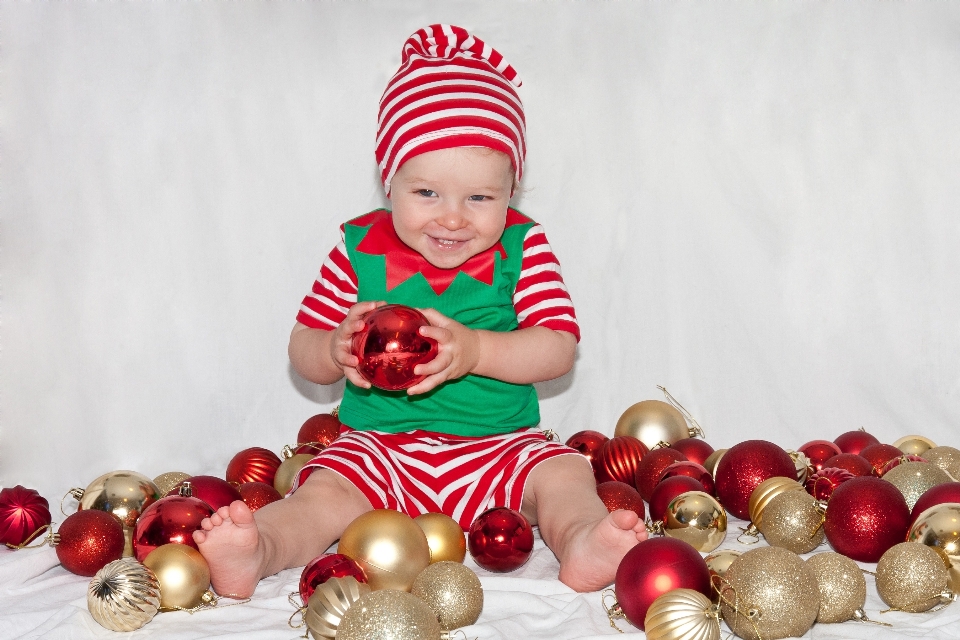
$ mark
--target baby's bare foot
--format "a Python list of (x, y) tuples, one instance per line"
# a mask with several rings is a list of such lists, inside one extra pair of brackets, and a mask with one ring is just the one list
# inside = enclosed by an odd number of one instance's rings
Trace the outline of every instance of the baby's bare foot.
[(619, 564), (625, 554), (639, 542), (647, 538), (647, 533), (644, 523), (634, 511), (618, 510), (609, 514), (601, 520), (584, 527), (565, 549), (565, 556), (560, 559), (559, 580), (579, 592), (595, 591), (604, 588), (614, 581)]
[(234, 501), (231, 505), (222, 507), (210, 517), (202, 521), (200, 530), (194, 532), (193, 537), (210, 568), (212, 586), (218, 595), (226, 597), (245, 598), (252, 595), (259, 581), (263, 552), (260, 543), (260, 537), (253, 514), (243, 501)]

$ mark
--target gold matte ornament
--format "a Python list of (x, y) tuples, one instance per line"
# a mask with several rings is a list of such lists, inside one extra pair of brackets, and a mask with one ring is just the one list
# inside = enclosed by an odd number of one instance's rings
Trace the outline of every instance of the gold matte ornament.
[(466, 538), (464, 532), (458, 523), (449, 516), (439, 513), (425, 513), (413, 519), (423, 531), (427, 538), (431, 563), (444, 561), (463, 562), (466, 552)]
[[(282, 496), (286, 496), (292, 487), (297, 476), (303, 468), (314, 456), (311, 454), (292, 454), (284, 459), (278, 468), (274, 480), (274, 487)], [(289, 446), (285, 451), (289, 450)]]
[(823, 544), (825, 534), (823, 529), (824, 515), (815, 498), (804, 491), (786, 491), (773, 497), (763, 510), (763, 519), (760, 530), (769, 545), (776, 547), (781, 547), (798, 554), (808, 553)]
[(902, 542), (888, 549), (879, 560), (876, 570), (876, 583), (878, 594), (892, 609), (915, 613), (926, 611), (941, 603), (941, 598), (950, 598), (951, 594), (948, 590), (949, 575), (941, 555), (928, 546), (911, 542)]
[(701, 552), (707, 553), (713, 551), (724, 541), (727, 527), (727, 514), (718, 501), (704, 491), (688, 491), (677, 496), (668, 504), (663, 519), (663, 531), (666, 536), (678, 539), (688, 543)]
[(762, 519), (764, 510), (774, 497), (788, 491), (805, 491), (803, 487), (797, 480), (781, 476), (776, 476), (767, 479), (758, 484), (751, 494), (748, 506), (748, 512), (752, 523), (758, 528), (762, 528)]
[(133, 556), (132, 541), (133, 529), (137, 520), (145, 508), (163, 496), (150, 478), (134, 471), (120, 470), (104, 474), (93, 481), (83, 490), (76, 488), (69, 492), (79, 503), (79, 510), (94, 509), (109, 512), (118, 517), (123, 525), (125, 540), (124, 557)]
[(153, 482), (156, 486), (160, 496), (165, 496), (174, 488), (181, 483), (190, 479), (192, 476), (186, 473), (175, 471), (161, 474), (153, 479)]
[(953, 447), (945, 446), (939, 446), (928, 450), (922, 454), (923, 458), (947, 472), (955, 482), (960, 480), (960, 450)]
[(428, 541), (422, 529), (408, 515), (388, 509), (379, 509), (361, 515), (348, 525), (341, 537), (337, 552), (348, 556), (359, 564), (368, 578), (368, 583), (374, 592), (383, 589), (392, 589), (409, 592), (417, 575), (431, 563)]
[(660, 595), (651, 604), (647, 611), (644, 622), (644, 627), (647, 640), (719, 640), (721, 636), (718, 607), (700, 592), (691, 589), (679, 588)]
[(928, 450), (937, 446), (931, 439), (918, 435), (910, 435), (900, 438), (891, 445), (901, 450), (904, 454), (925, 457), (924, 453)]
[(128, 557), (110, 562), (95, 574), (88, 587), (87, 596), (88, 608), (92, 616), (101, 626), (113, 631), (132, 631), (142, 627), (156, 616), (160, 602), (160, 585), (152, 571), (133, 558)]
[(209, 599), (210, 573), (208, 564), (201, 554), (190, 546), (177, 543), (170, 543), (159, 546), (149, 553), (143, 561), (143, 565), (152, 571), (160, 584), (160, 610), (194, 609)]
[(338, 628), (347, 610), (363, 596), (372, 592), (367, 584), (361, 583), (352, 576), (340, 577), (333, 577), (318, 586), (308, 600), (304, 614), (304, 621), (307, 626), (313, 640), (332, 639), (336, 637)]
[(856, 618), (862, 620), (865, 616), (863, 609), (866, 599), (866, 582), (861, 569), (853, 560), (835, 552), (823, 552), (815, 555), (806, 560), (806, 565), (811, 568), (815, 575), (819, 593), (819, 611), (816, 621), (822, 623), (840, 623)]
[(478, 577), (471, 569), (458, 562), (452, 561), (440, 561), (430, 565), (419, 574), (413, 584), (411, 593), (425, 602), (435, 614), (440, 624), (441, 629), (447, 631), (474, 624), (478, 620), (483, 608), (483, 590)]
[(661, 441), (671, 444), (694, 435), (681, 412), (669, 403), (656, 400), (646, 400), (635, 404), (626, 409), (620, 417), (615, 427), (614, 436), (622, 436), (627, 435), (637, 438), (646, 445), (648, 449), (654, 449)]
[(441, 640), (441, 628), (433, 612), (427, 604), (410, 593), (389, 589), (384, 589), (364, 596), (346, 611), (336, 634), (336, 640)]
[(951, 478), (944, 470), (933, 464), (926, 462), (909, 461), (901, 463), (883, 475), (882, 478), (895, 486), (905, 498), (908, 508), (912, 510), (917, 501), (928, 489), (940, 484), (951, 482)]

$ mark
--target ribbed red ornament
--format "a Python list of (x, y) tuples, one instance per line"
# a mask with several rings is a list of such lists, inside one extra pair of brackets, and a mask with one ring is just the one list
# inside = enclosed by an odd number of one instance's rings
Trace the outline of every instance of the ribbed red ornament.
[(855, 477), (851, 472), (845, 469), (832, 467), (823, 467), (808, 478), (805, 483), (805, 487), (808, 493), (816, 499), (823, 501), (830, 498), (837, 486)]
[(879, 439), (863, 430), (852, 430), (844, 433), (837, 437), (834, 442), (843, 453), (859, 454), (862, 449), (872, 444), (879, 444)]
[(656, 486), (649, 502), (649, 512), (651, 520), (655, 522), (662, 520), (668, 505), (676, 496), (689, 491), (702, 491), (702, 485), (698, 480), (685, 476), (676, 476), (665, 480)]
[(645, 444), (633, 436), (624, 435), (611, 438), (604, 443), (600, 450), (598, 466), (595, 472), (597, 482), (618, 481), (634, 486), (636, 470), (639, 463), (648, 450)]
[(842, 453), (840, 449), (835, 443), (824, 440), (814, 440), (806, 443), (797, 449), (798, 452), (803, 454), (807, 457), (815, 471), (818, 471), (824, 467), (824, 462), (835, 455)]
[(686, 459), (699, 465), (703, 465), (707, 458), (716, 450), (704, 440), (690, 437), (679, 440), (671, 444), (670, 447), (678, 451), (684, 455)]
[(866, 446), (858, 454), (869, 462), (872, 468), (873, 475), (881, 476), (883, 467), (889, 462), (894, 459), (904, 455), (900, 449), (888, 444), (879, 443)]
[(356, 561), (343, 554), (322, 554), (306, 565), (302, 571), (299, 583), (299, 592), (305, 606), (310, 597), (319, 585), (324, 583), (331, 578), (352, 577), (362, 583), (367, 583), (367, 578), (363, 570)]
[(199, 549), (192, 535), (194, 531), (198, 530), (203, 519), (213, 514), (211, 507), (199, 498), (180, 496), (169, 496), (160, 499), (149, 506), (141, 515), (136, 524), (133, 536), (133, 548), (137, 559), (142, 562), (150, 552), (162, 545), (169, 543), (181, 543)]
[(305, 453), (316, 454), (328, 446), (338, 437), (342, 424), (336, 416), (328, 413), (324, 413), (313, 416), (305, 421), (299, 430), (297, 437), (297, 447), (295, 453), (300, 454)]
[(596, 485), (597, 493), (609, 512), (621, 509), (634, 511), (642, 521), (645, 515), (645, 509), (644, 502), (638, 492), (632, 487), (625, 483), (617, 481), (609, 481)]
[(185, 482), (189, 482), (192, 497), (197, 498), (205, 502), (215, 511), (224, 506), (229, 506), (234, 500), (243, 500), (237, 488), (224, 480), (214, 476), (202, 475), (191, 477), (173, 487), (166, 495), (171, 496), (178, 495)]
[(727, 511), (740, 519), (749, 520), (749, 500), (754, 489), (762, 482), (772, 477), (781, 476), (792, 478), (798, 477), (793, 459), (782, 448), (773, 443), (762, 440), (748, 440), (733, 446), (723, 455), (717, 466), (715, 481), (716, 495)]
[(122, 557), (125, 544), (123, 526), (119, 518), (112, 513), (93, 509), (78, 511), (65, 519), (58, 529), (55, 539), (55, 549), (58, 559), (65, 569), (75, 574), (83, 576), (93, 576), (107, 564)]
[(702, 465), (688, 461), (680, 461), (667, 466), (662, 473), (660, 478), (660, 482), (672, 477), (681, 476), (685, 476), (690, 477), (700, 482), (703, 491), (711, 495), (715, 494), (715, 484), (712, 475)]
[(605, 435), (599, 432), (592, 430), (585, 430), (576, 433), (566, 441), (566, 445), (577, 450), (589, 460), (596, 476), (597, 472), (599, 457), (599, 453), (603, 445), (609, 438)]
[(270, 503), (283, 499), (283, 497), (273, 486), (260, 482), (243, 483), (239, 487), (239, 492), (243, 501), (251, 511), (255, 511)]
[(35, 490), (26, 488), (20, 485), (0, 490), (0, 544), (18, 546), (29, 540), (43, 527), (51, 524), (51, 517), (48, 501)]
[(905, 540), (910, 521), (910, 511), (902, 494), (892, 483), (871, 476), (853, 478), (839, 485), (830, 498), (826, 512), (824, 531), (828, 541), (835, 551), (852, 559), (863, 562), (877, 562), (886, 550)]
[(949, 503), (960, 503), (960, 482), (949, 482), (932, 487), (922, 494), (915, 504), (911, 512), (910, 524), (911, 528), (921, 513), (927, 509), (940, 504)]
[(855, 476), (868, 476), (873, 475), (873, 470), (870, 462), (858, 454), (846, 453), (842, 453), (827, 459), (824, 463), (823, 467), (839, 468), (847, 470)]
[(908, 462), (928, 462), (923, 457), (911, 454), (902, 454), (895, 458), (891, 459), (880, 469), (879, 476), (882, 477), (888, 472), (903, 463)]
[(660, 447), (649, 451), (638, 464), (635, 476), (636, 489), (643, 500), (649, 502), (658, 483), (659, 483), (664, 470), (673, 463), (687, 460), (682, 453), (671, 447)]
[(259, 447), (252, 447), (239, 452), (233, 457), (228, 466), (225, 475), (227, 482), (241, 484), (248, 482), (261, 482), (272, 485), (277, 471), (281, 463), (280, 458), (270, 450)]

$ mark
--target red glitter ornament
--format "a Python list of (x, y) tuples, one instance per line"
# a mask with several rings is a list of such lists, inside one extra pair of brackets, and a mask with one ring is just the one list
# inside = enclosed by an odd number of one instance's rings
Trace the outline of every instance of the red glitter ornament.
[(861, 429), (846, 432), (837, 437), (834, 442), (843, 453), (859, 454), (864, 448), (872, 444), (878, 444), (879, 440), (874, 436)]
[(197, 498), (182, 496), (167, 496), (153, 503), (145, 510), (136, 523), (133, 538), (133, 547), (137, 560), (142, 561), (155, 548), (168, 543), (181, 543), (199, 549), (192, 535), (194, 531), (199, 530), (203, 519), (211, 516), (214, 512), (209, 505)]
[(888, 472), (903, 463), (908, 462), (922, 462), (927, 463), (927, 460), (919, 456), (911, 454), (901, 454), (901, 455), (888, 461), (880, 470), (878, 475), (882, 477)]
[(429, 326), (429, 322), (421, 312), (410, 307), (395, 304), (380, 307), (363, 316), (365, 327), (353, 335), (352, 352), (360, 361), (357, 370), (361, 376), (374, 386), (387, 390), (398, 390), (410, 388), (424, 379), (425, 375), (415, 375), (414, 370), (417, 365), (431, 361), (438, 354), (438, 343), (434, 340), (421, 335), (419, 331), (421, 327)]
[(532, 527), (521, 513), (505, 507), (495, 507), (480, 514), (471, 525), (467, 539), (469, 551), (477, 564), (488, 570), (496, 572), (507, 572), (517, 569), (527, 561), (533, 549), (534, 541)]
[(328, 413), (313, 416), (304, 422), (297, 435), (297, 447), (295, 453), (300, 454), (305, 453), (316, 454), (331, 444), (338, 436), (342, 425), (337, 417)]
[(773, 443), (762, 440), (748, 440), (735, 445), (724, 454), (717, 466), (715, 480), (716, 495), (727, 511), (742, 520), (749, 520), (749, 500), (754, 489), (762, 482), (772, 477), (781, 476), (789, 478), (797, 478), (796, 467), (791, 457), (780, 447)]
[(912, 526), (922, 512), (931, 507), (946, 503), (960, 503), (960, 482), (947, 482), (930, 488), (922, 494), (915, 504), (911, 512), (910, 526)]
[(621, 509), (634, 511), (642, 521), (645, 514), (645, 509), (644, 502), (638, 492), (632, 487), (625, 483), (617, 481), (609, 481), (596, 485), (597, 493), (609, 512)]
[(798, 452), (803, 454), (807, 457), (815, 471), (822, 469), (826, 460), (834, 456), (843, 453), (835, 443), (824, 440), (814, 440), (806, 443), (797, 449)]
[(832, 467), (824, 467), (812, 475), (806, 480), (805, 487), (808, 493), (816, 499), (822, 501), (828, 500), (836, 488), (842, 483), (855, 477), (852, 473), (845, 469)]
[(683, 493), (690, 491), (702, 491), (702, 484), (697, 480), (688, 476), (674, 476), (657, 484), (649, 502), (649, 512), (651, 520), (655, 522), (662, 520), (668, 506), (673, 499)]
[(692, 589), (701, 593), (709, 598), (711, 594), (710, 575), (705, 561), (694, 547), (676, 538), (649, 538), (637, 544), (623, 557), (617, 571), (614, 588), (618, 605), (631, 624), (643, 630), (647, 610), (657, 597), (672, 590), (682, 588)]
[(858, 454), (869, 462), (872, 468), (873, 475), (881, 476), (883, 467), (890, 461), (904, 455), (900, 449), (888, 444), (878, 443), (866, 446)]
[(633, 436), (623, 435), (625, 436), (617, 436), (606, 441), (600, 449), (598, 464), (595, 470), (595, 475), (598, 482), (619, 481), (634, 486), (636, 470), (639, 463), (648, 450), (645, 444)]
[(873, 469), (869, 461), (857, 454), (847, 453), (842, 453), (828, 459), (824, 463), (824, 467), (839, 468), (847, 470), (855, 476), (861, 477), (873, 475)]
[(223, 479), (208, 475), (192, 476), (184, 481), (177, 484), (167, 492), (166, 496), (180, 495), (180, 491), (186, 482), (190, 483), (190, 495), (205, 502), (215, 511), (224, 506), (229, 506), (234, 500), (242, 500), (242, 496), (236, 487), (230, 484)]
[(696, 438), (685, 438), (671, 444), (670, 447), (678, 451), (684, 455), (687, 460), (703, 466), (707, 458), (715, 451), (713, 447), (703, 440)]
[(233, 457), (228, 465), (225, 476), (228, 483), (242, 484), (249, 482), (262, 482), (272, 486), (277, 470), (281, 463), (280, 458), (270, 450), (259, 447), (252, 447), (239, 452)]
[(660, 481), (664, 470), (673, 463), (687, 460), (682, 453), (671, 447), (660, 447), (649, 451), (638, 463), (635, 475), (635, 486), (642, 499), (649, 502), (657, 485)]
[(865, 562), (877, 562), (886, 550), (905, 540), (910, 522), (910, 511), (901, 492), (891, 483), (875, 477), (866, 476), (853, 478), (842, 483), (835, 489), (829, 501), (824, 526), (826, 538), (835, 551), (854, 560)]
[(107, 564), (122, 557), (125, 544), (123, 525), (118, 517), (109, 512), (91, 509), (78, 511), (66, 518), (52, 540), (58, 559), (65, 569), (75, 574), (83, 576), (93, 576)]
[(260, 482), (248, 482), (240, 485), (238, 490), (243, 501), (251, 511), (255, 511), (264, 506), (271, 503), (282, 499), (284, 497), (273, 486)]
[(659, 482), (661, 482), (672, 477), (681, 476), (685, 476), (690, 477), (698, 481), (702, 486), (701, 490), (711, 495), (714, 495), (714, 481), (712, 475), (701, 465), (688, 461), (679, 461), (667, 466), (662, 473)]
[(603, 434), (599, 432), (591, 430), (585, 430), (574, 434), (566, 441), (566, 445), (577, 450), (589, 460), (596, 476), (599, 453), (603, 445), (609, 438)]
[(15, 547), (23, 544), (36, 537), (40, 530), (51, 524), (51, 516), (48, 501), (35, 490), (26, 488), (20, 485), (0, 490), (0, 543)]
[(362, 583), (367, 583), (367, 578), (363, 570), (357, 562), (343, 554), (322, 554), (306, 565), (302, 571), (299, 586), (299, 592), (305, 606), (310, 597), (318, 586), (324, 583), (331, 578), (352, 577)]

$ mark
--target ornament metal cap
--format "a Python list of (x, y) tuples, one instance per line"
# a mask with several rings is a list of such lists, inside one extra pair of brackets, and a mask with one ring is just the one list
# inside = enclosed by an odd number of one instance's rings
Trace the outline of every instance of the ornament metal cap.
[(180, 487), (177, 494), (181, 497), (193, 497), (192, 484), (188, 481), (184, 481)]

